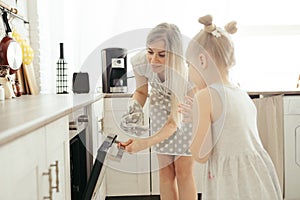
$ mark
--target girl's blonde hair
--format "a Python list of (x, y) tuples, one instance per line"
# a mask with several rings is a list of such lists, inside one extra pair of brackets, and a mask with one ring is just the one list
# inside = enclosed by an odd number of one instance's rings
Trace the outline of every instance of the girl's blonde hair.
[[(229, 34), (234, 34), (237, 30), (236, 23), (237, 22), (233, 21), (229, 23), (222, 29), (218, 27), (212, 23), (213, 19), (212, 15), (205, 15), (207, 16), (200, 17), (198, 21), (204, 25), (204, 29), (199, 32), (193, 39), (194, 43), (195, 42), (202, 47), (201, 48), (197, 48), (196, 49), (194, 45), (193, 51), (199, 51), (203, 48), (209, 55), (220, 69), (227, 70), (233, 66), (234, 66), (235, 62), (234, 50), (234, 46), (230, 37), (229, 38)], [(193, 52), (198, 53), (200, 52)]]
[(181, 33), (179, 29), (176, 25), (167, 23), (161, 23), (152, 29), (148, 35), (147, 40), (147, 45), (157, 41), (161, 40), (165, 42), (165, 48), (166, 52), (165, 63), (166, 67), (165, 72), (165, 76), (166, 86), (171, 92), (171, 115), (176, 123), (179, 125), (179, 120), (180, 120), (178, 112), (178, 103), (183, 101), (184, 97), (186, 93), (187, 83), (187, 69), (185, 65), (184, 66), (183, 52), (182, 37)]

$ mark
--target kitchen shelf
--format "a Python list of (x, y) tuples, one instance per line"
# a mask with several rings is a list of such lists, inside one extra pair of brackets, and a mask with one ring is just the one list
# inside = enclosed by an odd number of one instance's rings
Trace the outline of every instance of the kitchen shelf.
[(25, 19), (21, 16), (17, 14), (18, 10), (16, 8), (12, 8), (12, 7), (6, 4), (1, 1), (0, 2), (0, 9), (2, 12), (6, 12), (13, 16), (13, 17), (17, 18), (21, 20), (26, 24), (29, 24), (29, 21)]

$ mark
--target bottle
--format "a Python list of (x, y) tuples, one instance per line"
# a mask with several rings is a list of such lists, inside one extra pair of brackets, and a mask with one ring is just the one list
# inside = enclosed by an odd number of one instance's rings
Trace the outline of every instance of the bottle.
[(16, 97), (18, 97), (22, 95), (21, 85), (17, 79), (15, 82), (15, 93)]
[(67, 94), (68, 92), (68, 88), (67, 67), (67, 63), (65, 59), (64, 58), (64, 50), (63, 43), (60, 43), (60, 56), (57, 62), (57, 71), (56, 88), (56, 93), (59, 94)]
[(5, 93), (4, 88), (2, 84), (0, 84), (0, 101), (4, 101), (5, 99)]

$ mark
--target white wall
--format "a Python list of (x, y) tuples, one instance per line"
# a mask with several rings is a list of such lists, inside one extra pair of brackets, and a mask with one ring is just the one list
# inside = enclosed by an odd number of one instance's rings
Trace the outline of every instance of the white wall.
[(161, 22), (168, 22), (177, 24), (185, 36), (191, 37), (203, 27), (197, 21), (198, 17), (207, 14), (213, 14), (216, 24), (221, 26), (231, 20), (237, 20), (240, 31), (233, 38), (236, 44), (237, 65), (232, 76), (247, 90), (265, 90), (294, 89), (299, 74), (300, 62), (297, 58), (297, 54), (300, 40), (300, 13), (297, 9), (297, 0), (263, 0), (242, 1), (236, 0), (217, 0), (207, 1), (191, 0), (187, 1), (157, 0), (148, 1), (132, 0), (114, 0), (106, 1), (88, 0), (84, 1), (74, 0), (33, 0), (38, 2), (40, 34), (40, 50), (41, 86), (42, 92), (47, 93), (55, 92), (55, 67), (59, 52), (58, 42), (65, 42), (65, 56), (68, 62), (70, 78), (72, 73), (80, 70), (87, 57), (98, 47), (106, 41), (119, 34), (137, 29), (150, 28)]

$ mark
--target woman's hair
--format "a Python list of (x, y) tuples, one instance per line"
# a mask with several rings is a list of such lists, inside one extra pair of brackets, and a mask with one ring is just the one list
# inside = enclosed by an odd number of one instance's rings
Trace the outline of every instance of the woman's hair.
[(181, 33), (179, 29), (176, 25), (167, 23), (161, 23), (155, 27), (151, 30), (147, 37), (147, 45), (148, 45), (154, 42), (161, 41), (165, 41), (165, 47), (166, 52), (165, 63), (166, 66), (165, 71), (165, 75), (166, 87), (171, 90), (172, 95), (171, 98), (172, 101), (171, 106), (171, 114), (176, 123), (179, 124), (178, 109), (178, 103), (183, 101), (184, 97), (186, 93), (187, 83), (187, 69), (185, 65), (184, 66), (183, 52), (182, 37)]
[[(193, 38), (194, 44), (189, 45), (189, 49), (192, 45), (194, 47), (193, 49), (194, 53), (200, 53), (195, 51), (201, 51), (201, 49), (205, 50), (213, 60), (218, 67), (222, 70), (227, 70), (235, 64), (234, 47), (229, 34), (234, 34), (237, 30), (235, 20), (229, 23), (222, 29), (218, 27), (212, 23), (213, 19), (211, 15), (205, 15), (207, 16), (200, 17), (198, 21), (205, 26), (203, 30), (202, 30)], [(195, 48), (195, 43), (202, 48)]]

